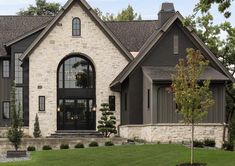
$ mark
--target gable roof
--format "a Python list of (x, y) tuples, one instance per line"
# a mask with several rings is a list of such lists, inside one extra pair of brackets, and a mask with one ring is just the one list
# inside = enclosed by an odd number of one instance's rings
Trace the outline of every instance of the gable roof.
[[(169, 29), (174, 22), (178, 19), (179, 19), (182, 23), (184, 19), (182, 15), (178, 12), (176, 12), (174, 16), (169, 19), (161, 28), (155, 31), (152, 35), (146, 42), (141, 49), (139, 53), (135, 59), (125, 67), (123, 71), (118, 75), (110, 85), (110, 87), (115, 87), (121, 84), (129, 75), (142, 60), (145, 56), (153, 47), (162, 37), (165, 32)], [(221, 63), (209, 49), (205, 44), (196, 34), (191, 27), (187, 26), (188, 27), (185, 27), (191, 34), (194, 39), (205, 51), (218, 68), (233, 82), (235, 82), (235, 79), (229, 72)]]
[(53, 17), (43, 16), (0, 16), (0, 57), (2, 56), (6, 56), (7, 54), (7, 53), (4, 46), (6, 43), (17, 38), (22, 35), (27, 33), (51, 21)]
[(112, 41), (123, 54), (127, 59), (129, 61), (133, 60), (133, 56), (131, 54), (116, 37), (110, 30), (106, 25), (97, 15), (87, 2), (84, 0), (69, 0), (64, 6), (59, 13), (48, 25), (36, 39), (26, 50), (22, 56), (19, 58), (22, 60), (30, 55), (30, 54), (42, 40), (48, 33), (53, 27), (57, 21), (61, 18), (66, 11), (72, 4), (74, 2), (81, 2), (81, 3), (88, 11), (90, 15), (97, 23), (105, 33)]

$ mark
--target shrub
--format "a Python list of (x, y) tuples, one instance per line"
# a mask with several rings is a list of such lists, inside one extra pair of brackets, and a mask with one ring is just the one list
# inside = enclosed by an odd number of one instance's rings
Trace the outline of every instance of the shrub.
[(38, 114), (36, 114), (34, 126), (34, 130), (33, 134), (35, 138), (39, 138), (41, 136), (41, 132), (39, 122)]
[(69, 145), (67, 144), (61, 144), (60, 147), (60, 149), (69, 149)]
[(33, 146), (28, 146), (27, 151), (36, 151), (36, 148)]
[(157, 141), (157, 144), (161, 144), (161, 142), (159, 141)]
[(84, 144), (83, 143), (80, 143), (76, 144), (74, 148), (84, 148)]
[(97, 142), (94, 141), (90, 143), (89, 146), (90, 147), (98, 147), (99, 146)]
[(146, 141), (142, 139), (135, 137), (134, 140), (136, 142), (142, 144), (146, 143)]
[(47, 145), (44, 145), (42, 149), (45, 150), (52, 150), (51, 146)]
[(193, 141), (194, 148), (195, 147), (203, 148), (204, 144), (202, 141), (194, 140), (196, 141)]
[(229, 151), (234, 151), (234, 144), (230, 142), (225, 142), (222, 147), (224, 150)]
[(215, 143), (216, 145), (215, 140), (207, 139), (205, 140), (204, 141), (204, 145), (207, 146), (211, 147), (215, 147)]
[(105, 146), (114, 146), (114, 143), (111, 141), (107, 141), (106, 143), (105, 141)]

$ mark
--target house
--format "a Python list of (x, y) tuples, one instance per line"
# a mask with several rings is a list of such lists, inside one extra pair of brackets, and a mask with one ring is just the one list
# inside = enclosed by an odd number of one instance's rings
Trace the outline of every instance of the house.
[(158, 20), (136, 21), (103, 22), (85, 0), (69, 0), (56, 17), (0, 16), (0, 124), (2, 133), (10, 123), (10, 94), (11, 84), (15, 79), (17, 104), (22, 107), (25, 133), (32, 136), (34, 127), (35, 117), (38, 113), (42, 136), (49, 136), (57, 131), (85, 130), (94, 131), (101, 116), (99, 111), (101, 103), (108, 102), (117, 119), (120, 136), (127, 138), (137, 137), (149, 141), (178, 142), (190, 140), (190, 127), (180, 122), (180, 116), (175, 112), (176, 106), (173, 100), (173, 95), (168, 90), (171, 85), (171, 74), (175, 71), (174, 67), (180, 58), (186, 58), (186, 48), (200, 49), (205, 58), (211, 62), (200, 79), (211, 78), (211, 88), (215, 102), (204, 121), (196, 126), (195, 133), (198, 139), (210, 138), (221, 144), (223, 140), (225, 116), (225, 84), (235, 81), (233, 77), (224, 67), (190, 27), (186, 27), (182, 25), (183, 18), (180, 13), (176, 12), (172, 3), (163, 3), (158, 15)]

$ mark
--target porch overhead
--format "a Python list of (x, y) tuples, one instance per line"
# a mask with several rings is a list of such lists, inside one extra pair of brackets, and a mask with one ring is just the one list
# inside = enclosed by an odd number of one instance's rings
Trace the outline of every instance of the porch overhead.
[[(147, 76), (151, 78), (152, 79), (150, 80), (163, 82), (167, 81), (171, 81), (172, 80), (172, 76), (176, 71), (174, 66), (164, 66), (158, 67), (148, 66), (144, 66), (143, 68), (142, 66), (143, 73), (147, 75)], [(204, 80), (209, 79), (213, 81), (229, 81), (229, 78), (224, 75), (218, 71), (211, 67), (206, 67), (205, 71), (204, 72), (200, 77), (200, 80)]]

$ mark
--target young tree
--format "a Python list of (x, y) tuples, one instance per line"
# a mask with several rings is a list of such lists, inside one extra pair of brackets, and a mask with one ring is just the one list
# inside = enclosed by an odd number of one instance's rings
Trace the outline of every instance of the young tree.
[(39, 122), (38, 114), (36, 114), (34, 126), (34, 130), (33, 134), (35, 138), (39, 138), (41, 136), (41, 132)]
[(214, 102), (212, 98), (212, 93), (209, 88), (210, 82), (209, 80), (199, 81), (201, 75), (204, 71), (207, 65), (208, 65), (208, 61), (204, 60), (203, 56), (201, 55), (200, 51), (196, 51), (192, 49), (187, 49), (188, 56), (187, 54), (186, 61), (181, 58), (176, 66), (176, 73), (172, 77), (172, 86), (174, 94), (174, 99), (178, 107), (178, 112), (183, 116), (183, 121), (187, 124), (191, 124), (192, 133), (191, 138), (191, 165), (194, 161), (194, 149), (193, 145), (194, 137), (194, 128), (195, 124), (201, 121), (207, 114), (208, 109), (212, 106)]
[(54, 16), (60, 11), (61, 7), (62, 6), (58, 3), (51, 2), (53, 3), (46, 2), (46, 0), (36, 0), (36, 6), (31, 5), (26, 9), (21, 9), (17, 14), (17, 15), (28, 16)]
[(19, 104), (17, 109), (16, 102), (17, 102), (16, 100), (15, 87), (15, 83), (13, 83), (11, 91), (11, 98), (10, 102), (11, 108), (10, 106), (11, 118), (11, 126), (8, 131), (7, 134), (7, 136), (9, 140), (13, 145), (15, 149), (15, 151), (18, 151), (19, 145), (21, 144), (21, 140), (23, 136), (23, 128), (22, 130), (23, 121), (21, 117), (21, 105)]
[(102, 109), (101, 107), (100, 111), (102, 112), (102, 115), (101, 120), (98, 121), (99, 124), (97, 128), (98, 128), (98, 131), (102, 133), (105, 136), (103, 137), (108, 137), (112, 134), (116, 134), (117, 132), (115, 124), (116, 126), (116, 117), (112, 114), (114, 113), (109, 110), (109, 104), (105, 103), (101, 104)]

